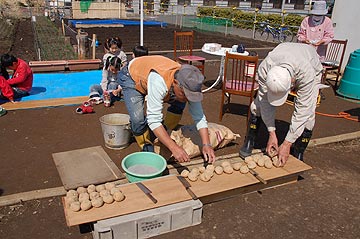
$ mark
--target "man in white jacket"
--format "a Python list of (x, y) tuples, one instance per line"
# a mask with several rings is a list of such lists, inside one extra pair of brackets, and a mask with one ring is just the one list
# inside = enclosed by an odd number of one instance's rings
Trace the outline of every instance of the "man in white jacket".
[[(258, 69), (259, 82), (259, 88), (257, 96), (251, 105), (251, 113), (248, 131), (244, 144), (240, 150), (240, 155), (244, 157), (250, 155), (256, 139), (257, 131), (261, 118), (265, 124), (269, 133), (269, 137), (266, 149), (268, 153), (273, 149), (277, 152), (281, 165), (285, 164), (290, 154), (303, 161), (303, 155), (310, 139), (315, 122), (315, 110), (323, 68), (315, 49), (307, 44), (295, 43), (282, 43), (272, 50), (260, 65)], [(289, 130), (283, 143), (279, 146), (276, 134), (275, 119), (275, 108), (284, 104), (287, 98), (288, 94), (291, 90), (296, 91), (297, 97), (294, 103), (295, 109), (292, 116)]]

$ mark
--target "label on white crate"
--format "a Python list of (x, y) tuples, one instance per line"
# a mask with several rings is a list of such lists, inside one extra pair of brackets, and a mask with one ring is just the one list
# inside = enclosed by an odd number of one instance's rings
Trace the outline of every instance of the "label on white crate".
[(171, 230), (171, 215), (169, 214), (161, 214), (163, 215), (158, 215), (145, 218), (141, 219), (137, 221), (138, 233), (138, 238), (140, 239), (147, 238), (153, 236), (159, 235), (163, 233), (168, 232)]

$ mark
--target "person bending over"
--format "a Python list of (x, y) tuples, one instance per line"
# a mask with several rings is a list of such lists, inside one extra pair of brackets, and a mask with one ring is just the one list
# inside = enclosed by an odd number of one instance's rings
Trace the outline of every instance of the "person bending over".
[[(244, 157), (251, 155), (252, 150), (257, 136), (257, 132), (261, 118), (265, 124), (269, 133), (269, 137), (266, 149), (267, 153), (272, 154), (272, 149), (277, 152), (280, 163), (284, 166), (290, 154), (303, 161), (303, 155), (312, 135), (312, 131), (315, 123), (315, 110), (323, 68), (320, 61), (315, 48), (309, 45), (300, 43), (282, 43), (272, 50), (259, 66), (258, 71), (258, 77), (259, 88), (257, 96), (251, 105), (251, 113), (249, 121), (247, 133), (244, 144), (240, 150), (240, 155)], [(288, 94), (291, 90), (296, 92), (297, 98), (294, 104), (295, 109), (292, 115), (290, 126), (284, 142), (279, 146), (276, 134), (275, 121), (275, 108), (284, 104), (287, 98)]]
[[(189, 111), (199, 132), (202, 142), (202, 153), (206, 161), (215, 162), (215, 156), (214, 151), (210, 143), (207, 121), (203, 111), (201, 102), (203, 98), (201, 88), (204, 78), (198, 68), (190, 65), (182, 65), (170, 59), (163, 56), (154, 55), (135, 58), (125, 67), (121, 70), (122, 74), (120, 79), (120, 84), (123, 90), (125, 103), (130, 117), (132, 131), (138, 144), (143, 151), (154, 151), (153, 143), (150, 136), (150, 129), (154, 133), (157, 138), (172, 152), (172, 156), (179, 162), (185, 162), (190, 161), (190, 157), (183, 148), (177, 145), (170, 137), (167, 131), (176, 127), (181, 118), (186, 103), (189, 103)], [(164, 103), (170, 103), (164, 120), (162, 111), (164, 107)], [(145, 112), (145, 98), (147, 95), (146, 108), (146, 115)]]

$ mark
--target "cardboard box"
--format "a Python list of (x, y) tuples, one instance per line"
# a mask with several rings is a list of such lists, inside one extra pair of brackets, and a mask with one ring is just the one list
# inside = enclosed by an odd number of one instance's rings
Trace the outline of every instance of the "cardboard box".
[(135, 213), (103, 220), (95, 222), (94, 225), (92, 234), (94, 239), (140, 239), (147, 238), (191, 226), (201, 224), (202, 210), (203, 205), (200, 200), (190, 200), (157, 208)]

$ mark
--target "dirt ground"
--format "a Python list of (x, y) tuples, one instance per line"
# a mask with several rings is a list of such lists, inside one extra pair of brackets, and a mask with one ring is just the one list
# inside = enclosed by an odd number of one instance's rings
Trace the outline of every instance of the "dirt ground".
[[(157, 238), (300, 238), (359, 238), (360, 214), (358, 192), (360, 188), (359, 178), (360, 170), (358, 163), (360, 148), (360, 140), (353, 141), (309, 148), (306, 154), (305, 161), (314, 168), (303, 174), (303, 179), (297, 183), (246, 195), (242, 195), (223, 201), (205, 205), (203, 219), (200, 225), (163, 235)], [(106, 108), (101, 105), (95, 107), (95, 114), (79, 115), (75, 113), (76, 106), (70, 106), (11, 111), (0, 119), (0, 144), (1, 156), (0, 179), (0, 196), (40, 189), (58, 187), (62, 184), (52, 158), (52, 153), (67, 151), (100, 145), (105, 146), (99, 120), (102, 115), (110, 113), (126, 113), (124, 102), (116, 102), (112, 107)], [(0, 208), (0, 233), (3, 238), (92, 238), (90, 233), (81, 233), (78, 227), (67, 228), (59, 196)], [(218, 120), (221, 92), (216, 88), (205, 94), (203, 105), (208, 121), (224, 125), (244, 137), (246, 120), (245, 116), (247, 99), (234, 98), (229, 108), (230, 112), (225, 114), (222, 123)], [(360, 131), (359, 122), (321, 116), (318, 115), (313, 138), (318, 138)], [(335, 97), (332, 89), (323, 90), (325, 98), (316, 111), (333, 115), (343, 110), (360, 119), (360, 109), (359, 104)], [(172, 30), (157, 28), (145, 34), (145, 43), (152, 51), (172, 50)], [(27, 60), (33, 59), (31, 34), (22, 27), (28, 26), (26, 21), (21, 21), (12, 50), (14, 55)], [(278, 138), (283, 139), (287, 131), (293, 107), (285, 104), (277, 111)], [(196, 33), (199, 48), (206, 42), (218, 42), (228, 46), (239, 42), (239, 38), (232, 39), (220, 37), (215, 34)], [(121, 159), (130, 153), (138, 151), (137, 145), (133, 142), (128, 148), (118, 151), (104, 148), (112, 160), (120, 167)], [(219, 61), (209, 61), (206, 65), (206, 79), (205, 85), (211, 83), (216, 78), (219, 68)], [(237, 152), (244, 138), (240, 138), (231, 145), (215, 152), (218, 156)], [(269, 43), (259, 43), (247, 38), (246, 47), (270, 47)], [(263, 147), (266, 141), (266, 132), (262, 125), (259, 141), (257, 147)], [(136, 39), (138, 32), (134, 29), (123, 34), (130, 39)], [(191, 124), (191, 117), (186, 113), (180, 123), (184, 125)], [(129, 51), (133, 45), (125, 43), (135, 40), (124, 40), (124, 48)], [(104, 36), (113, 36), (104, 30)]]

